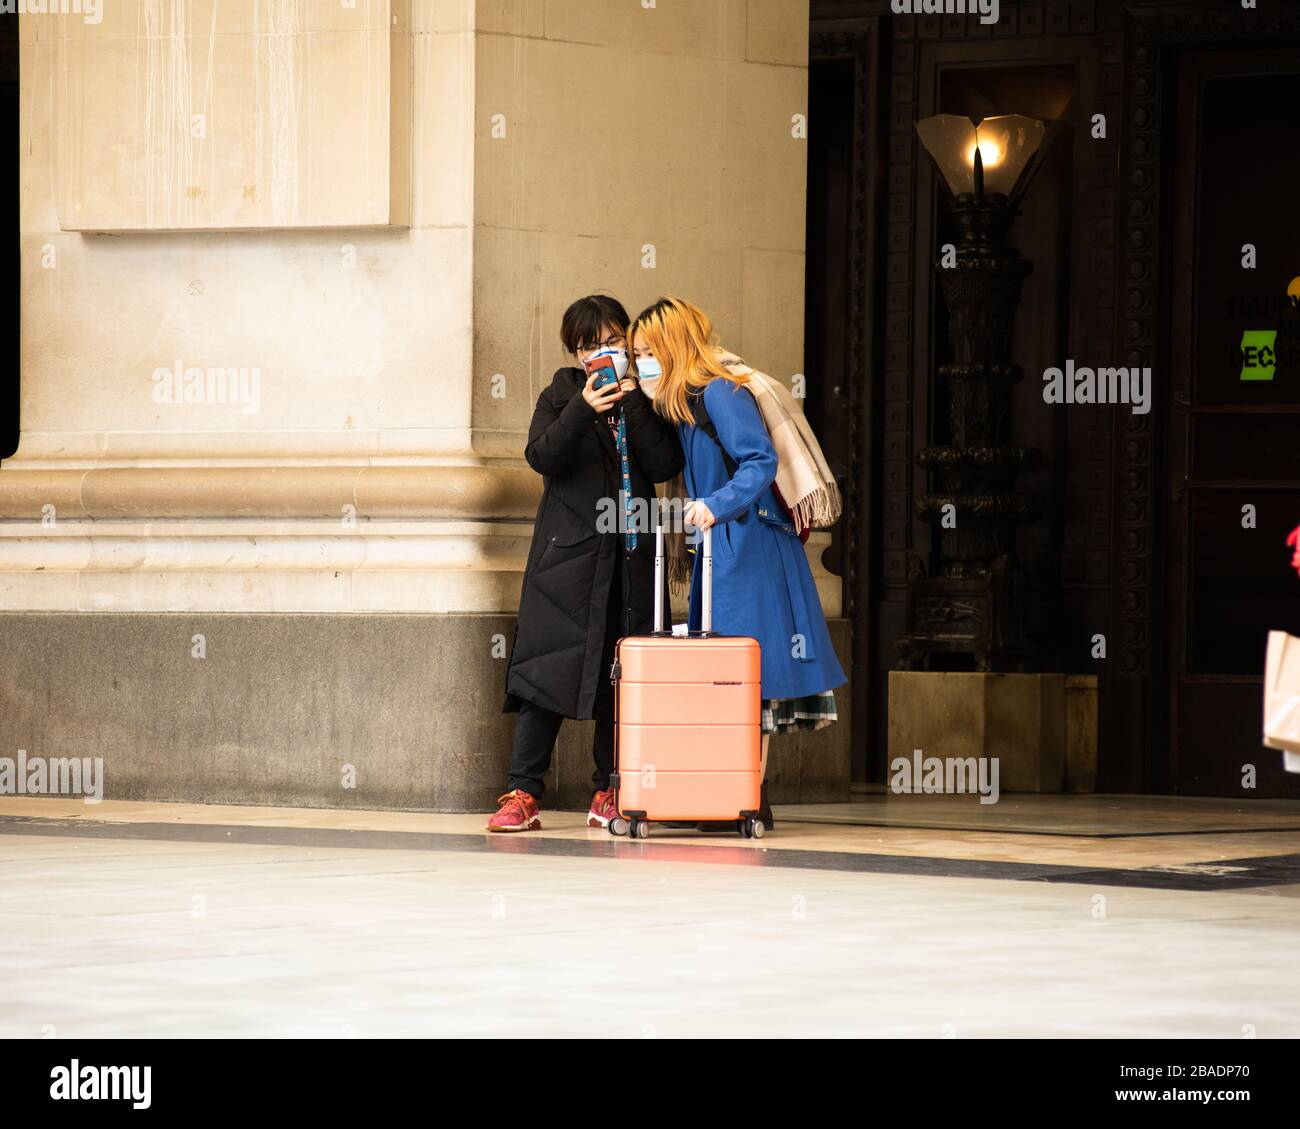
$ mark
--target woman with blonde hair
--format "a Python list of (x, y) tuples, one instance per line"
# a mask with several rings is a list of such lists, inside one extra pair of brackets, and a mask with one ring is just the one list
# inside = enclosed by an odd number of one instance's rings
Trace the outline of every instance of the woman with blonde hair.
[[(774, 489), (779, 459), (742, 366), (731, 363), (738, 360), (712, 343), (712, 324), (705, 313), (687, 301), (664, 297), (634, 319), (628, 333), (642, 387), (652, 391), (654, 410), (676, 426), (684, 455), (685, 519), (698, 530), (713, 527), (713, 629), (718, 633), (754, 637), (761, 645), (762, 711), (762, 767), (765, 774), (769, 739), (772, 732), (821, 728), (837, 720), (833, 689), (847, 682), (834, 651), (802, 542), (786, 505)], [(700, 628), (700, 561), (698, 553), (691, 571), (689, 627)], [(764, 787), (763, 818), (768, 830), (773, 825)], [(734, 831), (734, 821), (718, 827)]]

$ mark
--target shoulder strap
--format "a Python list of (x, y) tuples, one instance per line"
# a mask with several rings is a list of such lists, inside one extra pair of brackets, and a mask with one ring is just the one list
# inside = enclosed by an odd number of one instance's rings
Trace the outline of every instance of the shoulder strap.
[[(695, 425), (705, 432), (717, 445), (722, 455), (729, 477), (733, 477), (738, 465), (722, 444), (715, 427), (708, 413), (702, 390), (697, 393), (689, 393), (688, 398), (694, 415)], [(787, 503), (773, 482), (773, 489), (779, 504), (784, 511), (789, 521), (794, 525), (794, 518)], [(808, 531), (806, 528), (800, 536), (806, 542)], [(738, 520), (743, 521), (746, 515), (742, 515)]]
[(726, 450), (708, 413), (702, 391), (690, 393), (690, 402), (696, 426), (705, 432), (720, 449), (729, 478), (734, 476), (738, 465)]

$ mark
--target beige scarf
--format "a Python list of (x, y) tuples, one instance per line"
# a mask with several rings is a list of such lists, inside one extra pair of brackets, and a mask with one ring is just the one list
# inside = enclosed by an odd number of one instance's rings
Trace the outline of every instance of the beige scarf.
[[(747, 387), (754, 396), (779, 460), (775, 485), (789, 508), (797, 531), (828, 527), (837, 521), (842, 511), (841, 493), (817, 440), (801, 408), (784, 384), (748, 366), (736, 355), (719, 347), (718, 359), (729, 371), (748, 377)], [(671, 591), (676, 595), (684, 594), (689, 584), (691, 569), (684, 532), (667, 532), (665, 536)], [(662, 499), (685, 497), (684, 477), (680, 474), (657, 491)], [(653, 398), (653, 387), (646, 391)]]

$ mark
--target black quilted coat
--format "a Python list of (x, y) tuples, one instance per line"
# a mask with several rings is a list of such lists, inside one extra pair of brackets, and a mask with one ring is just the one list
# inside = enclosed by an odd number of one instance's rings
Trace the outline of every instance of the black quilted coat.
[[(621, 635), (644, 634), (653, 627), (654, 532), (639, 531), (636, 549), (619, 553), (620, 532), (597, 532), (600, 499), (618, 499), (621, 477), (616, 447), (607, 422), (581, 397), (587, 376), (579, 368), (558, 369), (550, 386), (538, 398), (524, 455), (532, 468), (544, 476), (544, 488), (524, 576), (515, 636), (508, 668), (504, 712), (517, 711), (522, 698), (568, 718), (593, 718), (598, 680), (610, 674), (601, 664), (609, 591), (616, 561), (622, 561), (623, 618)], [(667, 481), (683, 468), (683, 456), (674, 427), (654, 412), (651, 402), (639, 388), (624, 395), (632, 496), (648, 500), (654, 497), (653, 483)]]

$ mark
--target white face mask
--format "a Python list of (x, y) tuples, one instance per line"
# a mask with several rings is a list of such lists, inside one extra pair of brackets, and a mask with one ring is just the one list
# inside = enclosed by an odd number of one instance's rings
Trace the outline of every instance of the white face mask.
[(591, 354), (587, 359), (588, 360), (603, 356), (608, 356), (612, 358), (616, 375), (620, 381), (625, 377), (629, 366), (628, 355), (625, 349), (610, 346), (602, 348)]

